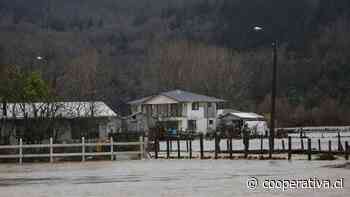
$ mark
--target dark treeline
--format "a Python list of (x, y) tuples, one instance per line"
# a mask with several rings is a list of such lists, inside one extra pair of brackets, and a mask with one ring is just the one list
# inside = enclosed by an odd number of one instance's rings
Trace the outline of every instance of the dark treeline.
[[(268, 115), (269, 110), (272, 56), (271, 41), (279, 40), (278, 89), (277, 112), (278, 126), (319, 125), (338, 125), (350, 123), (350, 54), (350, 1), (345, 0), (223, 0), (41, 0), (0, 0), (0, 65), (15, 65), (21, 73), (41, 72), (55, 98), (67, 100), (103, 100), (120, 112), (126, 113), (126, 101), (168, 89), (178, 88), (228, 99), (227, 107), (250, 111), (256, 111)], [(260, 32), (253, 32), (254, 25), (264, 26), (264, 30)]]

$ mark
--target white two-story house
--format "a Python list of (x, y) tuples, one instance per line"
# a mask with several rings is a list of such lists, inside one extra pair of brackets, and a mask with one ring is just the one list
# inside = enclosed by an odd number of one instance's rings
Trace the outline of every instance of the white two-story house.
[(159, 94), (135, 100), (128, 103), (131, 107), (131, 113), (137, 113), (141, 112), (145, 114), (149, 117), (155, 118), (163, 127), (169, 130), (202, 132), (205, 133), (216, 128), (216, 124), (217, 110), (222, 108), (224, 100), (181, 90), (172, 90), (174, 91), (163, 92)]

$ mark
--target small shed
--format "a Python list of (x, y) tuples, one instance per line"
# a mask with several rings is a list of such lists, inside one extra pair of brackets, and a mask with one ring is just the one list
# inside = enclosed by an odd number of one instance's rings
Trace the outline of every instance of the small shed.
[(242, 128), (246, 123), (249, 129), (250, 128), (252, 132), (252, 134), (265, 135), (268, 130), (266, 120), (263, 116), (253, 112), (243, 112), (235, 110), (234, 110), (227, 109), (222, 111), (222, 113), (218, 115), (218, 119), (219, 123), (218, 125), (220, 125), (223, 127), (235, 128), (237, 127)]

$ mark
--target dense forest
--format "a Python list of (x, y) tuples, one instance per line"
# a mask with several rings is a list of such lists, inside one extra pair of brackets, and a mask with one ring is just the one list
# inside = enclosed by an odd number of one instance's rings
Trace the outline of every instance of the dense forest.
[[(277, 111), (278, 126), (335, 125), (350, 124), (350, 0), (344, 0), (156, 0), (19, 0), (0, 0), (0, 83), (1, 99), (9, 102), (38, 101), (42, 99), (42, 95), (59, 100), (103, 100), (120, 113), (127, 113), (126, 101), (158, 92), (177, 88), (227, 99), (226, 107), (247, 111), (254, 111), (268, 115), (271, 89), (272, 42), (278, 40), (278, 66)], [(29, 97), (8, 93), (17, 90), (16, 76), (32, 79), (39, 81), (39, 90), (30, 85)], [(256, 32), (252, 29), (257, 25), (263, 27), (263, 31)], [(47, 83), (47, 87), (40, 82), (40, 76)]]

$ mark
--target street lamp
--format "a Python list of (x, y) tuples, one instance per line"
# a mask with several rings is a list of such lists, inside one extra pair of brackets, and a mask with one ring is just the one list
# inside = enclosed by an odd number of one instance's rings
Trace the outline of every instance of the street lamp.
[[(274, 150), (274, 146), (275, 128), (275, 121), (276, 95), (277, 74), (277, 44), (278, 44), (277, 40), (276, 40), (272, 42), (273, 52), (273, 60), (271, 88), (271, 107), (270, 126), (269, 145), (269, 158), (272, 158), (272, 154)], [(263, 31), (263, 27), (257, 26), (256, 26), (252, 29), (255, 31)]]

